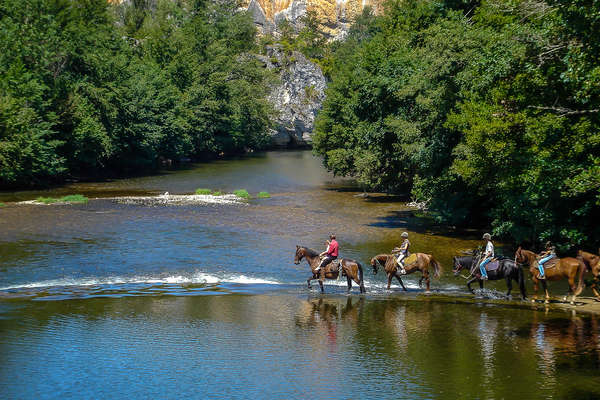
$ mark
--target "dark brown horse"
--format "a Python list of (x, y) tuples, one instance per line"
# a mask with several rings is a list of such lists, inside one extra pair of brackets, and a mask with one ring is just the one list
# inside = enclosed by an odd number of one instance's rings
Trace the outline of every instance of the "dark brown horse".
[[(422, 287), (422, 282), (425, 278), (427, 292), (430, 292), (430, 277), (429, 266), (433, 267), (435, 278), (440, 278), (442, 271), (442, 266), (432, 255), (421, 253), (414, 253), (405, 260), (405, 270), (407, 275), (417, 271), (419, 271), (423, 274), (419, 280), (419, 287)], [(379, 266), (382, 266), (387, 274), (388, 280), (387, 289), (390, 289), (392, 279), (394, 276), (398, 280), (404, 291), (407, 291), (402, 281), (401, 276), (398, 272), (399, 265), (396, 260), (396, 257), (390, 254), (379, 254), (371, 259), (371, 265), (373, 268), (373, 273), (377, 274)]]
[(593, 277), (593, 282), (591, 288), (597, 300), (600, 300), (600, 294), (597, 289), (598, 283), (600, 276), (600, 256), (592, 253), (586, 252), (579, 250), (577, 258), (583, 261), (587, 271), (591, 273)]
[(364, 287), (363, 270), (361, 264), (354, 260), (341, 258), (332, 262), (318, 271), (315, 270), (319, 265), (321, 261), (319, 254), (315, 251), (306, 247), (297, 246), (294, 262), (297, 266), (304, 257), (311, 268), (312, 274), (306, 281), (310, 289), (312, 280), (318, 279), (321, 291), (324, 292), (323, 280), (328, 279), (338, 279), (341, 266), (341, 274), (347, 278), (348, 292), (350, 292), (353, 279), (359, 286), (361, 293), (367, 292)]
[[(585, 266), (583, 261), (571, 257), (561, 258), (556, 263), (545, 268), (545, 279), (539, 279), (538, 259), (538, 255), (531, 251), (525, 250), (519, 247), (515, 254), (515, 261), (520, 264), (528, 265), (534, 285), (535, 294), (532, 300), (534, 303), (537, 299), (538, 283), (541, 280), (545, 295), (545, 303), (549, 303), (550, 296), (549, 295), (546, 281), (554, 281), (566, 278), (569, 283), (569, 291), (563, 300), (567, 300), (569, 294), (573, 295), (569, 304), (574, 304), (576, 298), (583, 290), (583, 275), (585, 271)], [(578, 274), (580, 276), (576, 287), (576, 278)], [(551, 264), (553, 261), (548, 261), (545, 265)]]

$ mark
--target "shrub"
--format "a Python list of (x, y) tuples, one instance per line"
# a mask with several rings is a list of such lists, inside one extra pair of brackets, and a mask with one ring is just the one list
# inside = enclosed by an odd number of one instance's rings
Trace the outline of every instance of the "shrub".
[(200, 189), (196, 189), (195, 194), (200, 195), (209, 195), (211, 194), (211, 190), (210, 189), (198, 188)]
[(218, 190), (216, 190), (211, 193), (214, 196), (222, 196), (224, 193)]
[(258, 193), (257, 197), (260, 198), (269, 198), (271, 197), (269, 193), (265, 191), (262, 191)]
[(235, 190), (234, 193), (236, 196), (245, 199), (249, 199), (250, 197), (249, 193), (244, 189), (237, 189), (239, 190)]

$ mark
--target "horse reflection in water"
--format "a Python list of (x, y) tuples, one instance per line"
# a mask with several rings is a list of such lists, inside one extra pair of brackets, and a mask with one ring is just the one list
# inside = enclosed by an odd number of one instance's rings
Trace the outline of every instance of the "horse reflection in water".
[(300, 308), (295, 317), (295, 321), (296, 325), (302, 328), (317, 328), (321, 334), (314, 336), (321, 343), (323, 342), (319, 339), (324, 336), (327, 338), (327, 343), (332, 351), (337, 345), (338, 326), (342, 320), (345, 324), (349, 324), (355, 329), (359, 319), (359, 315), (364, 305), (364, 298), (359, 298), (357, 302), (354, 298), (349, 297), (345, 299), (315, 298), (302, 303)]

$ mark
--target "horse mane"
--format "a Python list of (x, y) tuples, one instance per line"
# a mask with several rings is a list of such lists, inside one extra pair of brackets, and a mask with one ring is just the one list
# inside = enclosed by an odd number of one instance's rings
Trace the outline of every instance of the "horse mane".
[(321, 253), (319, 253), (314, 250), (304, 246), (300, 246), (300, 247), (305, 249), (306, 255), (310, 256), (311, 257), (315, 257), (319, 255)]

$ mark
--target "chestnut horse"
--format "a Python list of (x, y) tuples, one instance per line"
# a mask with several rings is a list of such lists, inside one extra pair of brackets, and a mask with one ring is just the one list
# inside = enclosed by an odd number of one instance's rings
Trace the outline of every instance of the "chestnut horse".
[(577, 258), (583, 262), (586, 267), (587, 271), (591, 272), (593, 278), (593, 282), (591, 288), (597, 300), (600, 300), (600, 294), (597, 289), (597, 284), (599, 280), (600, 274), (600, 256), (592, 253), (586, 252), (579, 250)]
[[(421, 253), (414, 253), (406, 259), (405, 270), (407, 275), (417, 271), (419, 271), (423, 274), (419, 280), (419, 287), (422, 287), (422, 282), (424, 278), (426, 282), (427, 292), (430, 292), (430, 277), (429, 266), (433, 267), (435, 278), (440, 278), (442, 271), (442, 266), (432, 255)], [(388, 280), (387, 289), (390, 289), (392, 278), (396, 277), (405, 292), (406, 290), (401, 278), (401, 274), (398, 273), (399, 266), (394, 255), (388, 254), (379, 254), (371, 259), (371, 265), (373, 268), (374, 275), (377, 274), (379, 265), (383, 267), (387, 275)]]
[(347, 278), (348, 292), (350, 292), (353, 279), (359, 286), (361, 294), (366, 292), (364, 285), (363, 272), (361, 264), (354, 260), (344, 258), (333, 261), (318, 271), (315, 270), (319, 265), (321, 261), (318, 253), (311, 249), (297, 245), (294, 262), (297, 266), (304, 257), (311, 268), (312, 274), (306, 281), (310, 289), (312, 280), (318, 279), (322, 294), (324, 292), (323, 279), (338, 279), (341, 265), (341, 274)]
[[(539, 272), (538, 267), (538, 255), (531, 251), (525, 250), (519, 247), (515, 254), (515, 261), (520, 264), (528, 265), (534, 285), (535, 294), (532, 300), (534, 303), (537, 299), (538, 283), (541, 280), (545, 295), (545, 303), (549, 303), (550, 298), (547, 287), (546, 280), (553, 281), (560, 280), (567, 277), (569, 284), (569, 291), (563, 300), (567, 300), (569, 294), (572, 294), (570, 304), (574, 304), (576, 298), (583, 290), (583, 275), (585, 271), (585, 266), (583, 261), (570, 257), (562, 258), (557, 261), (555, 265), (549, 268), (545, 268), (545, 279), (538, 279)], [(579, 273), (579, 280), (576, 287), (576, 278)]]

